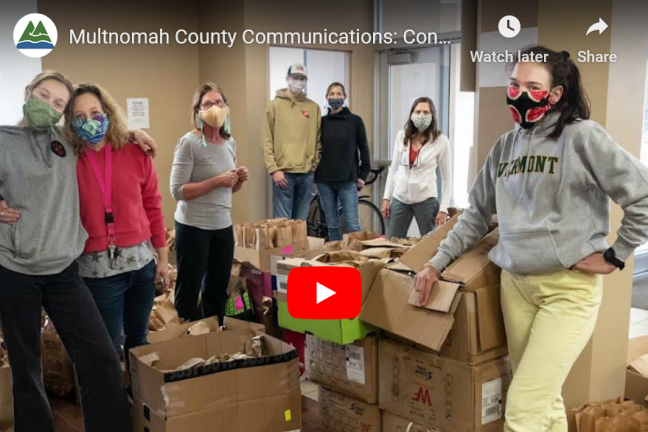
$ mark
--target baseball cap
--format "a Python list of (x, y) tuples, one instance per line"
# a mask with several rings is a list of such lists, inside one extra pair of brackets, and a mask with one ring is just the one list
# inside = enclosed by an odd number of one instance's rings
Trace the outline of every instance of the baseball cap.
[(288, 76), (297, 74), (298, 75), (302, 75), (306, 77), (307, 77), (307, 70), (306, 68), (303, 64), (299, 63), (295, 63), (289, 67), (287, 75), (289, 75)]

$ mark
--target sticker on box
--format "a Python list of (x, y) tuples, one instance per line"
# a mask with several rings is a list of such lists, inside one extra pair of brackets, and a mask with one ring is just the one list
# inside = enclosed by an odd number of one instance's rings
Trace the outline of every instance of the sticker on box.
[(502, 378), (498, 378), (492, 381), (482, 384), (482, 426), (496, 421), (502, 418)]
[(288, 283), (287, 285), (288, 280), (288, 276), (286, 275), (278, 275), (276, 276), (277, 280), (277, 290), (279, 293), (283, 293), (287, 294), (287, 289)]
[(364, 352), (363, 348), (352, 345), (346, 345), (346, 358), (347, 379), (352, 382), (358, 383), (364, 386), (365, 382)]

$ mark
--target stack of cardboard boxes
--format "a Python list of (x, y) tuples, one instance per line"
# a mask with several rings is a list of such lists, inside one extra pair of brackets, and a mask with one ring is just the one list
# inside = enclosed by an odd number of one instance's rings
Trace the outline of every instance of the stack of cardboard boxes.
[(418, 295), (413, 288), (414, 276), (436, 252), (440, 243), (457, 221), (457, 216), (416, 244), (395, 264), (389, 265), (378, 274), (363, 306), (360, 319), (385, 331), (387, 337), (379, 341), (379, 405), (383, 413), (384, 431), (395, 431), (398, 424), (413, 424), (409, 427), (432, 428), (447, 432), (495, 432), (502, 431), (506, 393), (511, 379), (504, 328), (499, 302), (499, 269), (487, 259), (488, 253), (498, 242), (498, 230), (494, 230), (445, 270), (442, 274), (442, 281), (436, 285), (427, 305), (418, 306)]
[(279, 326), (307, 335), (306, 363), (308, 379), (319, 385), (319, 400), (321, 431), (334, 432), (377, 432), (381, 430), (381, 414), (378, 404), (378, 342), (380, 330), (358, 319), (328, 320), (318, 320), (294, 319), (289, 315), (287, 305), (287, 280), (289, 272), (296, 267), (323, 266), (340, 266), (356, 268), (360, 273), (362, 284), (362, 301), (365, 301), (378, 274), (393, 258), (401, 255), (410, 247), (411, 243), (389, 241), (366, 233), (345, 236), (344, 241), (326, 245), (329, 252), (310, 260), (298, 259), (289, 259), (278, 262), (276, 276), (278, 288)]
[(234, 224), (235, 240), (235, 261), (243, 264), (239, 276), (244, 280), (253, 305), (256, 321), (264, 325), (267, 332), (292, 344), (297, 348), (300, 356), (300, 368), (303, 373), (305, 366), (305, 341), (302, 335), (280, 331), (277, 319), (277, 309), (273, 294), (276, 289), (276, 282), (272, 276), (276, 271), (276, 263), (281, 260), (292, 257), (310, 258), (323, 253), (324, 240), (307, 236), (307, 230), (305, 221), (295, 221), (284, 219), (270, 219), (251, 224)]

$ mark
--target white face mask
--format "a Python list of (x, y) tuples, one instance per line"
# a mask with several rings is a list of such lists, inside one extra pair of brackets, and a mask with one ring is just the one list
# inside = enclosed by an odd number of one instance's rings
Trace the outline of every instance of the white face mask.
[(412, 122), (413, 122), (415, 127), (421, 132), (427, 129), (430, 125), (432, 121), (432, 115), (418, 115), (412, 114), (411, 117)]
[(303, 91), (304, 88), (306, 84), (306, 80), (298, 80), (293, 78), (289, 78), (288, 80), (288, 84), (289, 88), (293, 93), (297, 94)]

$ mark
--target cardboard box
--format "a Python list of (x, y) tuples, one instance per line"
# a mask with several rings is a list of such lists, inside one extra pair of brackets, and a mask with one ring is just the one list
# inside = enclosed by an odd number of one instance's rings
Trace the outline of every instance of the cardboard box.
[(381, 409), (397, 415), (426, 427), (437, 428), (446, 432), (500, 432), (503, 426), (506, 394), (511, 380), (511, 372), (508, 358), (503, 358), (475, 366), (470, 366), (385, 339), (379, 341), (379, 405)]
[[(0, 430), (4, 431), (13, 425), (13, 401), (12, 384), (11, 371), (9, 365), (0, 358)], [(0, 351), (2, 351), (1, 346)]]
[(431, 429), (385, 411), (381, 411), (382, 419), (382, 432), (436, 432), (439, 430), (434, 428)]
[(377, 432), (381, 431), (381, 418), (380, 411), (377, 405), (368, 404), (340, 394), (322, 387), (319, 387), (319, 400), (321, 427), (321, 431), (332, 432)]
[(379, 273), (365, 302), (360, 316), (361, 320), (384, 330), (400, 341), (415, 344), (418, 348), (436, 351), (443, 356), (472, 365), (499, 358), (507, 353), (505, 332), (499, 297), (499, 269), (488, 260), (487, 253), (496, 243), (498, 237), (496, 231), (487, 236), (473, 248), (453, 263), (442, 275), (444, 279), (434, 286), (430, 302), (423, 308), (417, 304), (418, 295), (414, 290), (412, 273), (384, 269)]
[(458, 221), (460, 214), (457, 214), (440, 227), (434, 230), (425, 236), (414, 246), (407, 251), (399, 260), (415, 272), (418, 273), (425, 265), (436, 253), (440, 244)]
[[(628, 369), (626, 372), (626, 377), (625, 398), (631, 400), (640, 405), (648, 407), (648, 404), (646, 400), (648, 397), (648, 378), (632, 370)], [(628, 365), (638, 358), (648, 353), (648, 336), (638, 337), (628, 340)]]
[(339, 264), (325, 263), (313, 260), (304, 261), (291, 260), (277, 263), (278, 311), (279, 325), (283, 328), (302, 333), (311, 333), (320, 339), (340, 344), (347, 344), (363, 338), (370, 333), (377, 332), (376, 328), (363, 322), (359, 318), (340, 320), (318, 320), (296, 319), (289, 315), (287, 304), (287, 279), (289, 271), (301, 262), (301, 266), (328, 266), (335, 265), (355, 267), (359, 270), (362, 282), (363, 303), (379, 271), (384, 267), (385, 263), (378, 260), (368, 260), (363, 262)]
[[(257, 329), (240, 328), (188, 337), (138, 347), (131, 350), (131, 369), (134, 395), (141, 403), (135, 413), (138, 432), (150, 431), (235, 432), (281, 432), (299, 430), (301, 423), (301, 397), (297, 353), (292, 347), (266, 334), (263, 338), (264, 350), (269, 355), (259, 358), (239, 360), (175, 372), (162, 372), (174, 368), (192, 358), (207, 358), (213, 355), (239, 352), (242, 345), (252, 337), (264, 334)], [(157, 368), (148, 365), (141, 359), (151, 353), (158, 353), (160, 359)]]
[(373, 404), (378, 403), (378, 342), (377, 337), (372, 335), (351, 344), (341, 345), (319, 339), (311, 335), (307, 335), (307, 343), (309, 380), (345, 395)]
[(317, 255), (322, 253), (324, 243), (323, 239), (308, 237), (307, 242), (303, 243), (293, 244), (285, 247), (259, 250), (237, 246), (235, 248), (235, 252), (234, 259), (242, 263), (246, 263), (264, 273), (270, 273), (272, 269), (271, 264), (274, 256), (277, 261), (282, 258), (295, 257), (308, 257)]

